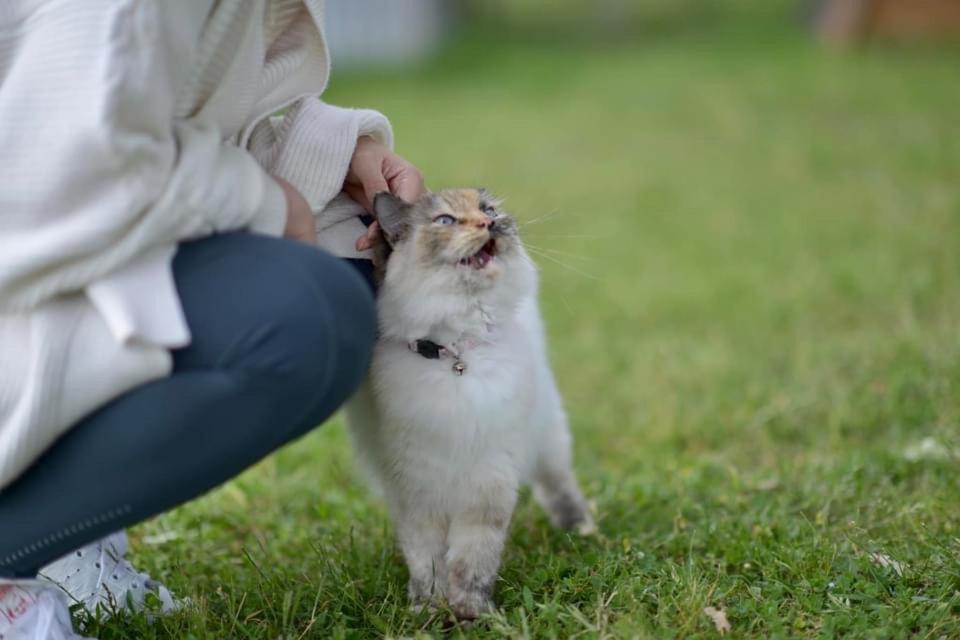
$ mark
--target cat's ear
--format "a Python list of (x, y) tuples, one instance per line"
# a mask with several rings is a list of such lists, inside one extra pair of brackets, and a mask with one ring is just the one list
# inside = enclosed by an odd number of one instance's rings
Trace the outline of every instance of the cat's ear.
[(409, 227), (409, 221), (411, 205), (400, 198), (388, 192), (384, 191), (377, 194), (373, 203), (375, 216), (386, 240), (391, 246), (405, 234)]
[(496, 207), (502, 206), (502, 200), (499, 198), (485, 187), (477, 187), (476, 190), (481, 204), (487, 204)]

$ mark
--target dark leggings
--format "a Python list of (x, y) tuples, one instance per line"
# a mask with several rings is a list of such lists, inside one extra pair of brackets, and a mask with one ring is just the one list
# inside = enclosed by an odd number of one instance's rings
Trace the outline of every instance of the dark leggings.
[(192, 336), (190, 347), (175, 351), (173, 375), (132, 390), (81, 421), (51, 447), (28, 471), (0, 493), (0, 577), (33, 576), (40, 567), (83, 545), (190, 500), (228, 480), (273, 451), (322, 423), (346, 400), (359, 383), (367, 367), (375, 334), (375, 313), (369, 286), (352, 266), (314, 248), (282, 240), (244, 234), (227, 234), (181, 245), (172, 267)]

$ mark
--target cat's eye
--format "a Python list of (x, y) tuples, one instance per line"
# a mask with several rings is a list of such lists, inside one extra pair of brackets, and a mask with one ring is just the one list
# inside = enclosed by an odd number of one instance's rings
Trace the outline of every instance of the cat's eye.
[(495, 207), (489, 204), (481, 204), (480, 208), (483, 213), (489, 216), (493, 216), (496, 212)]
[(434, 223), (444, 225), (451, 225), (456, 223), (456, 219), (452, 216), (447, 214), (442, 214), (435, 217), (433, 220)]

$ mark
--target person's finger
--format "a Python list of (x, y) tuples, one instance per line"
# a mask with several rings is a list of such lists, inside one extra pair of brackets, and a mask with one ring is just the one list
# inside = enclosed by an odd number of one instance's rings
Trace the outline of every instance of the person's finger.
[(392, 154), (386, 158), (384, 174), (393, 194), (409, 202), (414, 202), (422, 196), (425, 190), (423, 177), (420, 171), (412, 164), (396, 154)]
[(361, 236), (358, 237), (355, 243), (355, 246), (358, 251), (363, 251), (369, 249), (371, 245), (371, 241), (369, 227), (368, 227)]
[(355, 159), (353, 170), (355, 176), (362, 187), (366, 200), (365, 206), (368, 211), (372, 213), (372, 204), (374, 199), (377, 194), (385, 191), (389, 191), (389, 186), (383, 174), (383, 169), (382, 158), (378, 157), (364, 157)]
[(360, 205), (369, 212), (372, 213), (372, 203), (368, 201), (364, 190), (362, 186), (357, 184), (346, 183), (344, 186), (344, 190), (350, 198)]
[(379, 225), (375, 220), (367, 229), (366, 233), (358, 238), (355, 245), (358, 251), (364, 251), (371, 248), (380, 232)]
[(421, 173), (412, 166), (403, 170), (390, 181), (391, 191), (400, 198), (408, 202), (415, 202), (423, 195), (424, 189), (424, 182)]

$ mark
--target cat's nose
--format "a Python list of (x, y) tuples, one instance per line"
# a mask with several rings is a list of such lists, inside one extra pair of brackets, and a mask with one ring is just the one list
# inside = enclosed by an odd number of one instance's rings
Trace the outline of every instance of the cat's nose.
[(487, 230), (492, 231), (495, 225), (495, 221), (491, 219), (486, 219), (481, 221), (477, 222), (477, 227), (483, 229), (481, 228), (486, 228)]

